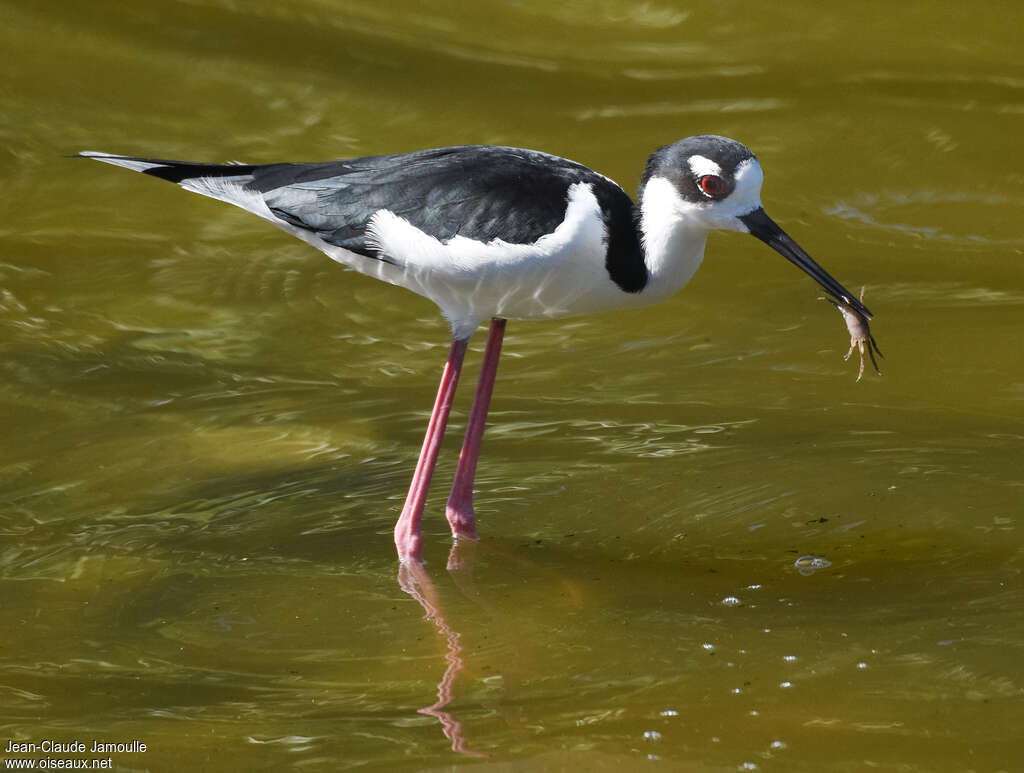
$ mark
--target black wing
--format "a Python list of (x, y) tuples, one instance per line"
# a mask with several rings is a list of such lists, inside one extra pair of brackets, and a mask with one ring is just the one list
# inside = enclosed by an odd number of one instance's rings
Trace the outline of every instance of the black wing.
[(321, 163), (289, 163), (262, 165), (220, 165), (124, 157), (120, 159), (139, 163), (131, 168), (180, 184), (196, 178), (234, 178), (247, 190), (259, 193), (275, 216), (294, 227), (313, 232), (323, 241), (368, 257), (401, 260), (402, 256), (379, 256), (365, 240), (368, 221), (380, 210), (390, 211), (443, 242), (457, 235), (485, 242), (497, 239), (516, 244), (528, 244), (553, 231), (564, 219), (570, 185), (580, 182), (589, 184), (601, 208), (607, 235), (607, 267), (612, 277), (625, 291), (641, 290), (647, 278), (631, 199), (619, 186), (581, 164), (537, 151), (499, 146), (456, 146), (414, 152)]
[(555, 229), (564, 217), (569, 186), (579, 181), (617, 190), (631, 207), (628, 197), (621, 189), (582, 165), (535, 151), (491, 146), (460, 146), (395, 155), (371, 157), (321, 164), (291, 164), (256, 167), (249, 187), (259, 190), (273, 213), (290, 224), (316, 232), (325, 241), (361, 254), (371, 254), (364, 240), (367, 224), (377, 210), (389, 210), (442, 242), (458, 235), (485, 242), (498, 238), (510, 243), (531, 243)]

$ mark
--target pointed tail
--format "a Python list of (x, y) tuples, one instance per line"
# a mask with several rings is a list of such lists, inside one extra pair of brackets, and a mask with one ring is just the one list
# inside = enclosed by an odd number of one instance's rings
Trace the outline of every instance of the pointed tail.
[(213, 164), (134, 157), (91, 151), (81, 151), (76, 157), (88, 158), (126, 168), (180, 184), (185, 181), (196, 178), (237, 177), (253, 174), (254, 166), (242, 164)]

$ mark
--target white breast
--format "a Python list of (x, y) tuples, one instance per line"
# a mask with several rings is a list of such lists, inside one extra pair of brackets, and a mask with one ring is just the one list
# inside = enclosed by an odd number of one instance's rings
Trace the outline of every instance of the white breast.
[(627, 295), (612, 282), (605, 267), (606, 230), (598, 202), (589, 184), (577, 183), (570, 187), (564, 219), (554, 230), (530, 244), (512, 244), (499, 240), (484, 242), (460, 236), (444, 241), (434, 238), (392, 212), (380, 209), (371, 219), (366, 241), (381, 255), (397, 261), (401, 272), (393, 281), (436, 302), (452, 325), (455, 336), (467, 336), (483, 321), (494, 315), (513, 319), (532, 319), (576, 315), (630, 304)]

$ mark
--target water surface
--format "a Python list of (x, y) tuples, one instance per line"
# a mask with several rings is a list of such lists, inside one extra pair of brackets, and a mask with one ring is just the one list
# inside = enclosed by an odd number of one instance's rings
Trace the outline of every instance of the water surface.
[[(502, 770), (1012, 771), (1024, 767), (1019, 738), (1024, 709), (1021, 501), (1024, 494), (1024, 370), (1020, 142), (1024, 106), (1019, 5), (861, 4), (512, 3), (193, 2), (0, 3), (0, 39), (9, 61), (0, 94), (0, 374), (0, 622), (0, 720), (6, 741), (143, 741), (148, 750), (112, 754), (118, 770), (437, 770), (476, 765)], [(389, 533), (405, 496), (449, 334), (430, 302), (347, 271), (249, 215), (135, 174), (62, 157), (82, 149), (210, 160), (319, 160), (475, 141), (535, 147), (584, 161), (633, 190), (651, 149), (692, 133), (726, 133), (752, 146), (766, 167), (765, 206), (844, 285), (866, 288), (885, 371), (856, 382), (842, 321), (808, 279), (752, 238), (714, 235), (704, 268), (678, 297), (650, 310), (510, 326), (477, 486), (483, 544), (461, 552), (451, 573), (443, 507), (472, 390), (463, 385), (426, 514), (427, 577), (399, 577)], [(467, 382), (478, 369), (482, 336), (467, 357)]]

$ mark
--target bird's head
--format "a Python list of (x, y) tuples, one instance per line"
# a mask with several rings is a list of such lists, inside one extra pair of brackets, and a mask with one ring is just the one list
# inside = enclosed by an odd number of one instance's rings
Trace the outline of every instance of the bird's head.
[(751, 234), (767, 244), (815, 279), (831, 297), (848, 305), (867, 318), (872, 316), (855, 295), (844, 288), (819, 265), (765, 213), (760, 196), (764, 176), (758, 159), (746, 146), (729, 138), (712, 135), (699, 135), (680, 140), (657, 150), (650, 157), (640, 185), (641, 212), (658, 219), (666, 219), (699, 231), (728, 230)]

